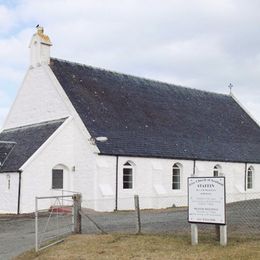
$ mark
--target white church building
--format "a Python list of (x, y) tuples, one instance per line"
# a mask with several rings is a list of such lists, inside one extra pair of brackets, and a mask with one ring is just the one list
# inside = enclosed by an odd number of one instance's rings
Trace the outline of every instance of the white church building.
[(162, 208), (187, 205), (187, 178), (191, 176), (225, 176), (227, 197), (228, 201), (234, 201), (260, 197), (260, 127), (232, 95), (218, 94), (174, 85), (118, 73), (50, 57), (51, 41), (40, 26), (30, 42), (30, 64), (16, 98), (5, 121), (0, 136), (0, 213), (26, 213), (34, 211), (35, 196), (46, 196), (61, 195), (62, 190), (82, 192), (83, 206), (99, 211), (109, 211), (133, 208), (133, 195), (139, 194), (141, 208)]

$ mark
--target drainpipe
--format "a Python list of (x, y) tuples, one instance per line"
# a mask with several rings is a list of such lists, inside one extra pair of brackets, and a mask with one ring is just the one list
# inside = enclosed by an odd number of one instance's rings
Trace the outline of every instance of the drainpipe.
[(18, 192), (18, 197), (17, 212), (18, 216), (20, 213), (20, 203), (21, 189), (21, 175), (22, 171), (18, 171), (19, 177)]
[(195, 170), (196, 164), (196, 160), (193, 160), (193, 176), (195, 176)]
[(119, 158), (117, 154), (116, 159), (116, 182), (115, 186), (116, 184), (115, 191), (115, 211), (119, 210), (118, 209), (118, 160)]
[(245, 192), (247, 189), (247, 163), (245, 163), (245, 174), (244, 187)]

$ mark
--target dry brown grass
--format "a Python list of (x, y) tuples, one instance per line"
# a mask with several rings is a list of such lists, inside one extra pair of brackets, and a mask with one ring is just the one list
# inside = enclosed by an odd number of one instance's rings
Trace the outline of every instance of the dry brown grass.
[(209, 237), (200, 237), (200, 244), (197, 246), (191, 246), (188, 238), (179, 236), (167, 235), (74, 235), (66, 239), (64, 243), (59, 244), (41, 252), (38, 256), (32, 251), (23, 254), (16, 258), (16, 260), (45, 259), (56, 259), (63, 260), (68, 259), (72, 260), (75, 259), (81, 260), (86, 259), (90, 260), (115, 259), (121, 260), (132, 259), (158, 259), (162, 260), (177, 259), (208, 259), (237, 259), (255, 259), (260, 259), (260, 240), (250, 240), (232, 239), (229, 243), (227, 247), (221, 247), (218, 242)]

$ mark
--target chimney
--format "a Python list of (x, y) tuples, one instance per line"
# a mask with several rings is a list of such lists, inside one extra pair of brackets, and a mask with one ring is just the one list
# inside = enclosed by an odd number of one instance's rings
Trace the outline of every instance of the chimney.
[(44, 34), (44, 28), (38, 25), (35, 27), (37, 28), (37, 32), (33, 35), (29, 46), (30, 50), (30, 63), (31, 67), (35, 67), (40, 66), (43, 64), (49, 64), (50, 62), (50, 46), (52, 46), (52, 44), (48, 36)]

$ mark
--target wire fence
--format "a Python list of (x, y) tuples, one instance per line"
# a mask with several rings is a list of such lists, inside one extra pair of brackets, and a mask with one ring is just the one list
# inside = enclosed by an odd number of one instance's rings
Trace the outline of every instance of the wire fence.
[[(176, 207), (174, 202), (172, 207), (161, 209), (142, 209), (155, 202), (148, 202), (154, 200), (154, 197), (130, 196), (118, 199), (118, 205), (125, 205), (132, 210), (122, 210), (111, 212), (103, 212), (92, 210), (94, 204), (107, 203), (103, 200), (87, 200), (79, 193), (68, 191), (62, 191), (63, 196), (45, 197), (36, 197), (35, 225), (35, 239), (36, 251), (39, 251), (51, 245), (61, 242), (65, 236), (72, 233), (97, 234), (110, 234), (114, 233), (127, 234), (169, 234), (190, 236), (191, 226), (188, 222), (188, 207)], [(255, 194), (244, 196), (242, 199), (234, 201), (234, 195), (226, 194), (226, 219), (228, 239), (234, 238), (245, 239), (260, 239), (260, 198)], [(216, 225), (210, 224), (198, 224), (199, 234), (205, 234), (215, 236), (218, 234)], [(171, 198), (167, 196), (167, 201)], [(46, 205), (52, 205), (48, 208)], [(175, 201), (174, 197), (171, 201)]]
[[(125, 202), (132, 210), (123, 210), (112, 212), (98, 212), (88, 208), (88, 205), (92, 206), (98, 201), (86, 200), (83, 198), (82, 202), (84, 206), (81, 211), (85, 216), (82, 221), (82, 232), (87, 234), (108, 233), (123, 233), (134, 234), (138, 232), (138, 217), (135, 208), (134, 196), (130, 196), (128, 197), (119, 199), (118, 204), (122, 206)], [(234, 196), (230, 194), (226, 194), (226, 218), (228, 237), (231, 238), (260, 239), (260, 196), (258, 197), (254, 194), (248, 194), (242, 198), (234, 200)], [(188, 207), (177, 207), (173, 206), (165, 209), (143, 209), (140, 212), (140, 217), (141, 233), (146, 234), (177, 234), (190, 235), (191, 227), (189, 222), (188, 224)], [(199, 233), (216, 235), (216, 226), (214, 225), (198, 224)], [(139, 199), (140, 207), (144, 208), (143, 205), (147, 205), (149, 198), (140, 196)], [(149, 200), (154, 200), (151, 196)]]

